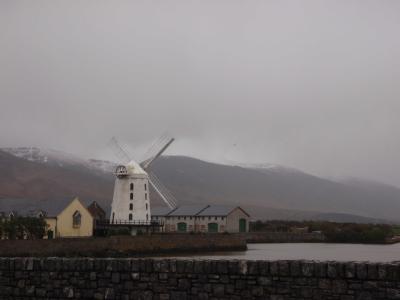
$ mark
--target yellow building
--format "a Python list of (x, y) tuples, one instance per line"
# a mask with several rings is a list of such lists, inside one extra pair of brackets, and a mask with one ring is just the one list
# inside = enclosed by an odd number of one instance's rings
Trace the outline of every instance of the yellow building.
[(93, 224), (94, 220), (92, 215), (82, 202), (77, 198), (72, 199), (67, 205), (60, 209), (50, 210), (52, 209), (46, 210), (45, 220), (48, 225), (48, 238), (71, 237), (89, 237), (93, 235)]

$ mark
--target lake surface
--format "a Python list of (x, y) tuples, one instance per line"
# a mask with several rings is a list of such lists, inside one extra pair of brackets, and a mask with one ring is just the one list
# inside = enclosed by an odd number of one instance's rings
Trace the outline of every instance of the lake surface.
[(236, 259), (259, 260), (296, 260), (300, 259), (311, 260), (320, 260), (324, 261), (328, 260), (343, 261), (360, 261), (383, 262), (400, 261), (400, 244), (384, 245), (339, 244), (317, 243), (284, 243), (276, 244), (272, 243), (270, 244), (248, 244), (248, 250), (239, 252), (217, 252), (212, 254), (208, 253), (201, 255), (198, 254), (194, 255), (186, 254), (174, 256), (167, 256), (171, 258), (216, 259)]

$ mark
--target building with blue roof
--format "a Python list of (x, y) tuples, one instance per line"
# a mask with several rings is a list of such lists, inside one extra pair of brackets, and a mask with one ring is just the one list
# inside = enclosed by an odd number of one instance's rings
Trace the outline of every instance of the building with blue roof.
[(185, 206), (181, 206), (171, 210), (167, 208), (154, 208), (152, 212), (152, 220), (161, 221), (164, 225), (163, 230), (166, 232), (201, 232), (216, 233), (229, 232), (233, 233), (238, 232), (247, 232), (249, 228), (250, 215), (239, 206), (213, 205), (187, 205)]

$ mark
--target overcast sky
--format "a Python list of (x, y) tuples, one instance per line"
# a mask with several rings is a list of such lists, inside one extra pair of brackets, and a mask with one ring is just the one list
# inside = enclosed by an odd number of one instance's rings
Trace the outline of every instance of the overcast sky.
[(159, 1), (32, 1), (0, 0), (0, 146), (36, 146), (53, 148), (89, 157), (103, 157), (108, 139), (115, 135), (140, 153), (165, 130), (178, 139), (167, 153), (192, 156), (213, 161), (273, 163), (295, 167), (317, 175), (366, 177), (400, 186), (400, 1), (319, 1), (266, 1), (205, 0)]

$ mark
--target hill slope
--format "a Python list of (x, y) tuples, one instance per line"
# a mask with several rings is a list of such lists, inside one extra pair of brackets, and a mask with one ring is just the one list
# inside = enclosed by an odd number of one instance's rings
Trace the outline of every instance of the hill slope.
[[(265, 168), (239, 167), (214, 164), (187, 157), (171, 156), (161, 158), (154, 163), (153, 170), (167, 187), (171, 190), (181, 204), (215, 203), (220, 204), (236, 204), (245, 207), (255, 218), (292, 219), (296, 220), (307, 219), (322, 219), (371, 222), (377, 219), (400, 220), (397, 213), (400, 209), (400, 189), (390, 186), (377, 184), (371, 185), (358, 182), (335, 182), (286, 168)], [(18, 205), (24, 205), (24, 201), (36, 201), (78, 196), (85, 202), (98, 201), (105, 209), (109, 210), (112, 196), (114, 178), (111, 172), (105, 172), (104, 165), (109, 169), (112, 163), (96, 161), (82, 162), (69, 158), (63, 162), (63, 155), (51, 159), (19, 157), (0, 151), (0, 193), (0, 198), (18, 198)], [(10, 206), (13, 201), (0, 199), (0, 210)], [(156, 206), (161, 203), (152, 193), (152, 205)]]
[(113, 181), (113, 177), (103, 175), (99, 172), (95, 172), (85, 167), (75, 166), (66, 167), (34, 162), (19, 158), (7, 153), (0, 151), (0, 183), (0, 198), (20, 198), (36, 200), (48, 200), (61, 198), (78, 196), (84, 199), (96, 200), (105, 205), (109, 201), (104, 201), (112, 196)]
[(400, 211), (400, 189), (390, 186), (383, 185), (367, 188), (358, 184), (336, 182), (314, 176), (298, 171), (277, 168), (267, 169), (253, 169), (213, 164), (186, 157), (168, 157), (155, 162), (154, 170), (166, 185), (177, 195), (189, 202), (202, 202), (208, 199), (220, 203), (244, 203), (249, 206), (266, 206), (278, 209), (332, 213), (351, 214), (375, 218), (394, 220), (399, 220), (398, 212)]

